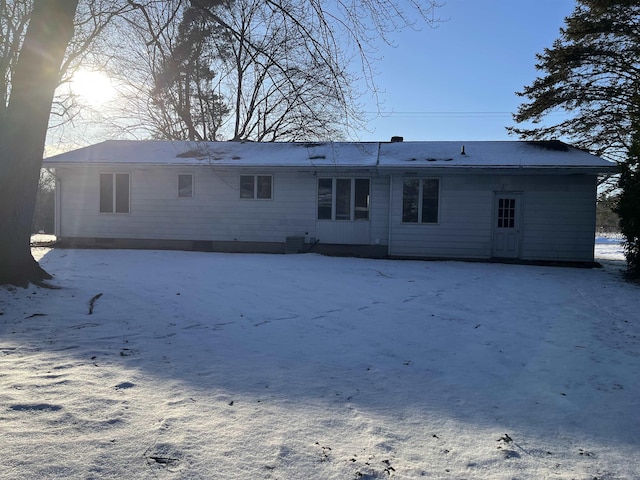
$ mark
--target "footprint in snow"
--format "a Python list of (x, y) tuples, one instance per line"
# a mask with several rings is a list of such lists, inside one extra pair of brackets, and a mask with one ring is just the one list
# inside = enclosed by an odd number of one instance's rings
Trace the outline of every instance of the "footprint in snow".
[(117, 390), (124, 389), (128, 389), (136, 386), (134, 385), (136, 384), (129, 382), (123, 382), (115, 386), (116, 391)]
[(505, 459), (509, 459), (516, 458), (516, 459), (521, 458), (521, 455), (517, 452), (513, 450), (502, 450), (502, 454), (503, 454)]
[(60, 410), (63, 408), (59, 405), (47, 404), (43, 403), (41, 404), (20, 404), (12, 405), (10, 408), (15, 411), (47, 411), (51, 412)]

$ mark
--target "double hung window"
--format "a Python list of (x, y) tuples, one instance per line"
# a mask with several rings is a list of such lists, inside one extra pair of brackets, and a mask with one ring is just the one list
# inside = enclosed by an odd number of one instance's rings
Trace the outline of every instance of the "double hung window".
[(405, 178), (403, 182), (403, 202), (402, 221), (405, 223), (438, 223), (439, 219), (439, 179), (427, 178)]
[(240, 175), (240, 197), (244, 199), (272, 199), (272, 175)]
[(100, 190), (99, 211), (102, 213), (130, 213), (130, 174), (112, 173), (107, 174), (100, 174)]

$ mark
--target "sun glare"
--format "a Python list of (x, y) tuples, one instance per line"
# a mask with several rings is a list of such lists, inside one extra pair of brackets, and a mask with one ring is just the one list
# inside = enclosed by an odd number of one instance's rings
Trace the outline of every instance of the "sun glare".
[(95, 71), (81, 70), (73, 74), (71, 82), (71, 91), (80, 97), (81, 101), (94, 107), (99, 107), (113, 98), (116, 92), (109, 76), (101, 71)]

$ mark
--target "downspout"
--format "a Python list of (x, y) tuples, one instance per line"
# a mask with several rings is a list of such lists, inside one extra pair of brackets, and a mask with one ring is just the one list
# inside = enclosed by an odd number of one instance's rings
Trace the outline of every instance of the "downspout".
[(389, 194), (388, 217), (388, 237), (387, 256), (391, 256), (392, 234), (392, 214), (393, 186), (393, 174), (390, 174), (389, 187)]

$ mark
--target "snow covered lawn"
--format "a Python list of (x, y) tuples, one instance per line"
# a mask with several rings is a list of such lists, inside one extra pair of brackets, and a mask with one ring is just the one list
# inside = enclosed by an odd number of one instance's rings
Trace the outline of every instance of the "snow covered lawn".
[(632, 479), (640, 470), (640, 288), (621, 281), (621, 254), (606, 244), (605, 269), (582, 269), (455, 262), (386, 261), (301, 255), (256, 255), (145, 251), (35, 249), (59, 290), (0, 288), (0, 478), (121, 479), (412, 479), (416, 478), (483, 479)]

